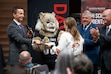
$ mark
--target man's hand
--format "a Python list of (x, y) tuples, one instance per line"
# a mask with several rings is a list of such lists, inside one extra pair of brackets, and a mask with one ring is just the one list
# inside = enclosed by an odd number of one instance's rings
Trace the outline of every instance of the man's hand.
[(29, 30), (27, 30), (27, 34), (28, 38), (32, 38), (33, 37), (33, 33), (32, 28), (29, 28)]
[(74, 42), (72, 46), (75, 50), (78, 46), (79, 46), (81, 45), (77, 42)]
[(98, 28), (94, 29), (96, 28), (91, 28), (90, 31), (91, 36), (92, 35), (94, 42), (97, 42), (98, 38), (100, 34)]
[(59, 49), (56, 49), (56, 55), (59, 55), (60, 51)]

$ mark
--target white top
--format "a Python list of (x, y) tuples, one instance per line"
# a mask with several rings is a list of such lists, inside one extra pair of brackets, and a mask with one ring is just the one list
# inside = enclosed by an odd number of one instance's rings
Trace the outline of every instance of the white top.
[[(57, 48), (58, 49), (61, 51), (65, 49), (71, 49), (74, 53), (74, 55), (80, 54), (83, 50), (83, 46), (84, 40), (81, 35), (80, 40), (80, 41), (74, 41), (73, 36), (68, 32), (64, 32), (61, 36), (57, 47), (53, 47), (52, 50), (53, 48), (55, 52)], [(78, 46), (73, 48), (73, 44), (76, 42), (79, 44)]]

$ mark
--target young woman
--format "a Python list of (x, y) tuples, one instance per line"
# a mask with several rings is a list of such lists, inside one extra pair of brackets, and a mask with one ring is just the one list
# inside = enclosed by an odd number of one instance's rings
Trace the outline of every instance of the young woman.
[(54, 46), (53, 45), (52, 50), (53, 48), (56, 53), (57, 54), (58, 54), (65, 49), (69, 50), (67, 49), (69, 49), (73, 51), (74, 53), (74, 55), (80, 54), (82, 52), (83, 48), (84, 39), (82, 37), (77, 29), (77, 25), (75, 19), (72, 17), (67, 17), (64, 22), (64, 24), (65, 32), (63, 33), (62, 34), (59, 41), (58, 46)]

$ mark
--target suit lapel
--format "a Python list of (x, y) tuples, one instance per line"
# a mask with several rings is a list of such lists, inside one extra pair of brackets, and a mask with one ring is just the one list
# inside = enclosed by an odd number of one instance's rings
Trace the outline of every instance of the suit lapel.
[(110, 28), (108, 35), (111, 35), (111, 30)]
[(88, 27), (86, 31), (86, 34), (89, 34), (90, 33), (90, 29), (93, 25), (92, 24), (92, 22)]
[(102, 28), (101, 26), (100, 32), (101, 34), (106, 35), (106, 27), (104, 25)]
[(92, 23), (88, 26), (88, 27), (85, 33), (86, 38), (90, 37), (91, 33), (90, 35), (90, 30), (91, 28), (95, 28)]
[(27, 37), (26, 32), (26, 30), (24, 34), (22, 32), (19, 26), (13, 21), (14, 25), (16, 25), (16, 27), (21, 35), (24, 37)]

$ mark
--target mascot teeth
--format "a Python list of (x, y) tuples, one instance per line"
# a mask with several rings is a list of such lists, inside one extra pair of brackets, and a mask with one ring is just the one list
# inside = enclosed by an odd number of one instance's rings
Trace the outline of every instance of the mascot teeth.
[(54, 29), (54, 27), (50, 27), (49, 29)]

